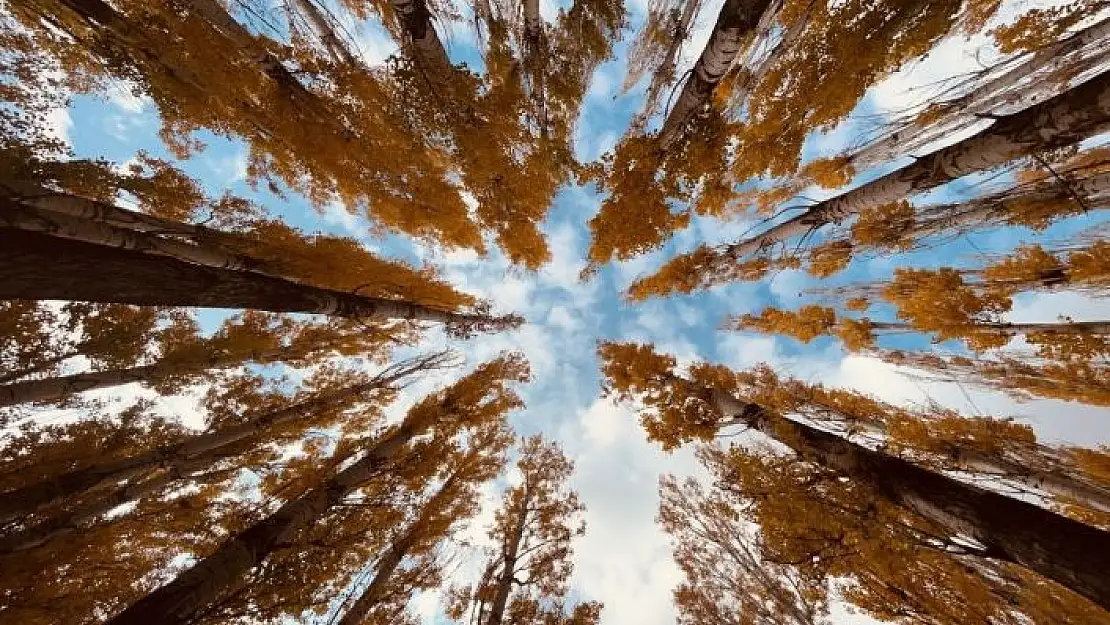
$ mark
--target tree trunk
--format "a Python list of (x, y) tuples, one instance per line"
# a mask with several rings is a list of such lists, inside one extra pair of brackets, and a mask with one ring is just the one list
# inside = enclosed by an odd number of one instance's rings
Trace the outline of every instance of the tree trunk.
[(431, 82), (437, 88), (443, 88), (453, 69), (443, 44), (436, 31), (432, 22), (432, 17), (425, 0), (389, 0), (396, 14), (398, 21), (407, 38), (405, 46)]
[(49, 299), (156, 306), (182, 306), (312, 313), (359, 319), (402, 319), (446, 323), (467, 330), (502, 329), (520, 322), (514, 317), (494, 318), (483, 315), (451, 312), (412, 302), (369, 297), (306, 285), (260, 274), (201, 266), (175, 259), (129, 250), (111, 248), (30, 232), (0, 228), (0, 298), (42, 300)]
[(720, 12), (710, 38), (664, 123), (659, 135), (659, 150), (666, 151), (680, 135), (691, 118), (709, 99), (714, 89), (730, 68), (740, 49), (744, 38), (755, 28), (764, 12), (771, 4), (771, 0), (726, 0)]
[[(916, 120), (911, 121), (860, 149), (851, 155), (851, 163), (858, 169), (879, 165), (909, 153), (945, 136), (957, 132), (973, 123), (980, 116), (995, 112), (999, 108), (1012, 108), (1016, 102), (1028, 107), (1045, 98), (1047, 92), (1034, 79), (1030, 87), (1015, 89), (1020, 83), (1038, 75), (1042, 80), (1064, 70), (1074, 70), (1076, 66), (1088, 64), (1091, 60), (1082, 54), (1090, 48), (1099, 48), (1110, 36), (1110, 19), (1106, 19), (1064, 39), (1027, 55), (1025, 60), (1011, 64), (1010, 68), (985, 81), (961, 96), (941, 103), (952, 113), (940, 120), (924, 124)], [(1104, 51), (1095, 56), (1105, 56)]]
[(169, 257), (183, 261), (220, 269), (255, 271), (259, 269), (257, 261), (249, 257), (229, 252), (217, 246), (199, 245), (115, 226), (104, 222), (74, 217), (65, 214), (20, 204), (0, 197), (0, 227), (42, 233), (61, 238)]
[(59, 538), (79, 532), (85, 524), (94, 521), (119, 506), (147, 497), (226, 457), (209, 454), (186, 462), (143, 481), (125, 484), (110, 492), (80, 504), (68, 511), (21, 530), (0, 537), (0, 554), (11, 554), (34, 549)]
[[(659, 66), (652, 74), (651, 80), (645, 95), (643, 108), (633, 119), (631, 126), (638, 131), (644, 127), (648, 119), (656, 110), (662, 90), (673, 80), (679, 51), (689, 34), (692, 22), (701, 4), (701, 0), (684, 0), (685, 4), (681, 15), (664, 56), (663, 60)], [(622, 93), (634, 85), (626, 83)]]
[(412, 360), (366, 382), (328, 393), (278, 409), (264, 412), (222, 429), (191, 437), (180, 443), (157, 448), (137, 455), (97, 464), (41, 481), (0, 495), (0, 525), (54, 505), (71, 496), (112, 483), (118, 483), (157, 469), (163, 469), (171, 473), (179, 473), (184, 465), (244, 439), (260, 434), (268, 429), (311, 416), (318, 411), (390, 384), (442, 361), (442, 354)]
[(734, 423), (747, 425), (788, 446), (801, 456), (875, 489), (882, 496), (948, 529), (952, 534), (972, 538), (985, 547), (984, 556), (1017, 564), (1063, 585), (1106, 609), (1110, 609), (1110, 575), (1106, 575), (1106, 563), (1110, 561), (1110, 533), (1062, 516), (1041, 507), (954, 479), (892, 456), (853, 443), (844, 438), (802, 423), (774, 415), (759, 405), (740, 401), (720, 390), (708, 389), (713, 395), (717, 408)]
[(520, 508), (514, 528), (514, 532), (503, 554), (503, 568), (498, 579), (496, 590), (487, 621), (484, 625), (501, 625), (515, 578), (515, 572), (520, 545), (522, 541), (528, 514), (530, 498), (526, 487), (520, 503)]
[(377, 563), (374, 577), (362, 592), (357, 600), (343, 616), (337, 625), (362, 625), (367, 616), (383, 597), (393, 574), (411, 549), (422, 536), (422, 532), (430, 517), (455, 494), (452, 489), (457, 480), (457, 473), (449, 477), (430, 500), (424, 506), (421, 513), (391, 545)]
[(523, 0), (524, 35), (525, 39), (536, 39), (541, 36), (543, 24), (540, 12), (540, 0)]
[[(1021, 217), (1020, 211), (1010, 207), (1028, 202), (1035, 205), (1046, 202), (1059, 202), (1063, 205), (1072, 204), (1078, 209), (1095, 210), (1106, 208), (1110, 197), (1110, 172), (1077, 179), (1067, 178), (1067, 187), (1055, 180), (1040, 184), (1030, 190), (1017, 193), (1005, 192), (982, 198), (973, 199), (966, 202), (923, 207), (930, 215), (912, 226), (908, 231), (915, 239), (950, 233), (966, 232), (971, 229), (997, 224), (1011, 217)], [(1081, 199), (1083, 206), (1075, 205)]]
[(182, 372), (179, 364), (169, 365), (161, 363), (126, 368), (92, 372), (10, 383), (0, 386), (0, 407), (43, 401), (55, 401), (80, 392), (144, 381), (160, 379), (173, 373)]
[(717, 252), (716, 263), (727, 263), (785, 241), (790, 238), (808, 233), (830, 223), (837, 223), (864, 210), (878, 207), (936, 187), (966, 175), (1001, 166), (1020, 156), (1070, 145), (1110, 129), (1110, 71), (1080, 86), (1016, 114), (999, 118), (992, 126), (969, 138), (919, 159), (913, 163), (836, 197), (819, 202), (801, 214), (771, 228), (760, 235), (725, 247)]
[(175, 235), (197, 240), (208, 239), (235, 239), (234, 235), (198, 225), (170, 220), (118, 207), (108, 203), (45, 188), (36, 183), (20, 180), (0, 180), (5, 197), (20, 204), (79, 219), (100, 222), (116, 227), (138, 232), (161, 235)]
[[(1110, 489), (1097, 485), (1074, 474), (1050, 448), (1038, 445), (1033, 454), (1023, 457), (1019, 451), (1015, 456), (1004, 452), (998, 453), (988, 453), (956, 444), (951, 446), (942, 453), (945, 470), (957, 470), (996, 476), (1064, 500), (1075, 500), (1093, 509), (1110, 512)], [(882, 424), (861, 423), (849, 415), (841, 413), (836, 407), (823, 405), (822, 408), (834, 412), (853, 430), (858, 429), (877, 440), (884, 440), (889, 434)], [(820, 424), (823, 419), (813, 419)]]
[[(974, 324), (975, 328), (996, 332), (1005, 336), (1015, 336), (1033, 333), (1062, 334), (1085, 334), (1106, 335), (1110, 334), (1110, 321), (1087, 321), (1083, 322), (1051, 323), (984, 323)], [(909, 332), (920, 332), (917, 328), (905, 323), (883, 322), (869, 322), (870, 328), (878, 331)]]
[(299, 497), (285, 503), (277, 511), (228, 540), (212, 554), (202, 559), (167, 584), (149, 594), (108, 621), (109, 625), (147, 625), (154, 622), (163, 625), (183, 625), (190, 622), (200, 613), (215, 603), (226, 590), (237, 585), (250, 570), (261, 563), (275, 550), (294, 541), (298, 532), (308, 527), (352, 492), (373, 478), (379, 468), (425, 428), (404, 423), (368, 450), (363, 458)]
[(339, 37), (319, 7), (311, 0), (291, 0), (296, 7), (297, 12), (303, 15), (332, 58), (334, 62), (351, 66), (357, 65), (357, 58)]

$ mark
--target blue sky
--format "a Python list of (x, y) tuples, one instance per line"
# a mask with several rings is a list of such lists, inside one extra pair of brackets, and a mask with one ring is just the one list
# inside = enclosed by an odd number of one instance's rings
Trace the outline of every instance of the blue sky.
[[(581, 596), (606, 602), (603, 623), (648, 625), (673, 623), (669, 590), (679, 581), (665, 536), (654, 526), (658, 474), (698, 472), (689, 450), (666, 455), (645, 441), (632, 409), (601, 399), (594, 347), (598, 339), (646, 340), (686, 361), (705, 359), (741, 367), (767, 361), (785, 372), (814, 381), (861, 389), (902, 404), (935, 400), (967, 413), (1013, 416), (1033, 424), (1047, 440), (1091, 445), (1110, 442), (1110, 416), (1103, 410), (1052, 401), (1017, 403), (1003, 396), (946, 384), (925, 384), (873, 359), (847, 355), (833, 340), (819, 340), (806, 346), (788, 339), (717, 330), (725, 315), (757, 311), (768, 305), (796, 307), (801, 291), (817, 283), (799, 271), (786, 271), (763, 283), (731, 285), (696, 295), (629, 305), (618, 295), (631, 280), (658, 265), (661, 260), (702, 243), (734, 239), (751, 224), (742, 220), (726, 223), (700, 218), (659, 252), (603, 270), (591, 283), (578, 281), (587, 245), (586, 221), (596, 212), (602, 199), (593, 187), (567, 187), (559, 193), (544, 228), (553, 249), (554, 261), (534, 274), (511, 268), (496, 250), (488, 258), (415, 246), (403, 238), (371, 239), (367, 221), (335, 207), (320, 214), (295, 194), (284, 200), (245, 184), (246, 152), (243, 144), (201, 133), (207, 148), (179, 165), (217, 194), (226, 191), (253, 198), (301, 228), (356, 236), (383, 254), (433, 263), (457, 286), (493, 301), (499, 311), (522, 313), (529, 322), (515, 332), (480, 337), (459, 345), (432, 331), (424, 348), (449, 343), (464, 352), (470, 366), (509, 348), (523, 350), (532, 363), (536, 381), (522, 389), (529, 408), (512, 417), (521, 435), (541, 431), (560, 441), (577, 463), (575, 483), (587, 508), (588, 533), (577, 545), (574, 586)], [(159, 122), (151, 102), (133, 97), (122, 86), (103, 99), (77, 98), (66, 115), (56, 116), (57, 126), (80, 156), (101, 156), (123, 163), (141, 149), (170, 160), (158, 138)], [(575, 142), (580, 158), (594, 159), (614, 144), (640, 103), (643, 85), (622, 97), (614, 97), (623, 77), (627, 41), (618, 46), (616, 58), (598, 68), (585, 103)], [(907, 105), (913, 87), (970, 67), (983, 41), (951, 40), (927, 60), (874, 88), (856, 111), (859, 118)], [(1109, 318), (1110, 304), (1073, 293), (1023, 295), (1009, 318), (1015, 321), (1050, 321), (1065, 313), (1079, 320)], [(1004, 250), (1031, 238), (1029, 231), (1011, 230), (973, 235), (970, 240), (896, 261), (930, 265), (972, 260), (979, 250)], [(858, 119), (807, 141), (806, 157), (837, 152), (860, 131)], [(396, 48), (379, 28), (360, 28), (360, 45), (369, 61), (380, 60)], [(704, 41), (722, 0), (707, 1), (680, 70), (688, 66)], [(449, 49), (454, 60), (474, 62), (478, 57), (466, 25), (451, 26)], [(837, 280), (846, 282), (889, 274), (895, 263), (882, 258), (858, 263)], [(191, 397), (165, 402), (164, 409), (198, 422)], [(422, 381), (409, 390), (398, 408), (454, 375)], [(422, 615), (434, 622), (438, 598), (430, 594), (417, 603)], [(1095, 224), (1098, 217), (1082, 217), (1058, 227), (1056, 234)], [(493, 512), (489, 505), (469, 533), (478, 540)], [(641, 21), (646, 1), (636, 0), (629, 5), (633, 27)], [(939, 201), (967, 193), (965, 186), (955, 185), (934, 195)], [(496, 503), (498, 484), (486, 491), (487, 504)], [(867, 622), (838, 613), (836, 623)], [(541, 3), (550, 18), (555, 4)]]

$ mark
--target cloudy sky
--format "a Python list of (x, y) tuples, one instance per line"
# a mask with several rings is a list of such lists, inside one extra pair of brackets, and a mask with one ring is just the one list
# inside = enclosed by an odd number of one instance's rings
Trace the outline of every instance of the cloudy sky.
[[(459, 287), (494, 301), (498, 310), (522, 313), (529, 322), (512, 333), (482, 337), (454, 346), (464, 351), (471, 366), (506, 349), (522, 350), (532, 363), (536, 381), (522, 390), (529, 407), (512, 417), (521, 435), (541, 431), (560, 441), (577, 464), (575, 484), (587, 509), (588, 534), (577, 543), (574, 587), (582, 597), (604, 601), (603, 622), (609, 625), (649, 625), (673, 623), (670, 590), (678, 581), (665, 535), (654, 525), (660, 473), (694, 474), (698, 470), (688, 450), (667, 455), (646, 442), (633, 411), (601, 398), (594, 346), (599, 339), (645, 340), (686, 360), (703, 359), (743, 367), (767, 361), (783, 372), (813, 381), (863, 390), (902, 404), (938, 401), (967, 414), (1012, 416), (1029, 423), (1048, 441), (1089, 445), (1110, 442), (1110, 417), (1104, 411), (1056, 401), (1017, 403), (1005, 397), (948, 384), (929, 384), (872, 359), (847, 355), (834, 341), (820, 340), (804, 346), (793, 340), (717, 330), (724, 315), (758, 311), (766, 305), (796, 307), (801, 291), (815, 283), (802, 272), (788, 270), (763, 283), (731, 285), (698, 295), (629, 305), (618, 296), (630, 281), (664, 260), (701, 242), (733, 239), (751, 224), (698, 220), (660, 252), (603, 270), (592, 282), (579, 282), (587, 241), (586, 221), (597, 211), (601, 198), (593, 187), (562, 189), (544, 228), (554, 250), (554, 261), (534, 274), (513, 270), (498, 252), (486, 258), (413, 246), (405, 240), (370, 238), (367, 223), (336, 208), (319, 214), (297, 197), (284, 201), (246, 185), (246, 150), (243, 144), (201, 134), (208, 148), (181, 166), (217, 194), (226, 190), (258, 200), (299, 227), (360, 237), (373, 250), (435, 264)], [(80, 98), (55, 117), (56, 127), (80, 156), (103, 156), (123, 163), (141, 149), (169, 159), (157, 136), (159, 121), (151, 102), (133, 97), (121, 86), (104, 99)], [(918, 87), (971, 68), (994, 54), (984, 39), (948, 39), (924, 61), (909, 67), (871, 90), (852, 119), (827, 134), (810, 136), (805, 157), (835, 153), (866, 127), (862, 120), (903, 107), (921, 97)], [(592, 160), (613, 146), (641, 101), (643, 84), (624, 96), (614, 97), (623, 77), (629, 30), (613, 61), (600, 67), (593, 80), (576, 133), (576, 148), (582, 160)], [(975, 262), (975, 255), (1010, 248), (1030, 235), (1016, 230), (978, 234), (947, 248), (896, 260), (878, 259), (855, 264), (841, 282), (884, 276), (903, 263)], [(1064, 313), (1078, 320), (1110, 318), (1109, 303), (1067, 293), (1021, 297), (1009, 318), (1015, 321), (1052, 321)], [(357, 30), (366, 59), (377, 62), (397, 49), (381, 30), (361, 25)], [(693, 41), (685, 47), (687, 68), (705, 40), (722, 0), (706, 0)], [(478, 58), (472, 33), (458, 24), (448, 34), (452, 58), (473, 63)], [(437, 621), (437, 597), (427, 596), (418, 605), (429, 622)], [(1048, 234), (1054, 236), (1092, 225), (1094, 217), (1082, 217)], [(642, 22), (646, 0), (634, 0), (630, 6), (632, 28)], [(189, 397), (171, 404), (176, 413), (196, 419)], [(419, 383), (412, 395), (447, 382), (436, 378)], [(966, 193), (966, 183), (942, 191), (938, 196)], [(837, 623), (868, 622), (838, 612)], [(481, 536), (486, 514), (474, 524), (473, 536)], [(557, 4), (543, 0), (544, 13), (553, 14)], [(432, 332), (428, 345), (447, 342)], [(496, 496), (496, 484), (487, 493), (492, 503)]]

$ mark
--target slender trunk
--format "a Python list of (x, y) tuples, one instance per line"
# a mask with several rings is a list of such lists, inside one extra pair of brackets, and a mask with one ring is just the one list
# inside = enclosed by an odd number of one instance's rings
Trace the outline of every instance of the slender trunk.
[(393, 574), (411, 549), (422, 536), (430, 517), (455, 496), (453, 489), (458, 477), (457, 473), (446, 480), (436, 493), (424, 506), (421, 513), (391, 545), (377, 563), (374, 577), (362, 592), (357, 600), (343, 616), (337, 625), (362, 625), (366, 618), (383, 597)]
[(515, 578), (515, 572), (519, 550), (527, 521), (530, 499), (526, 488), (520, 503), (520, 508), (513, 529), (513, 533), (503, 554), (503, 568), (497, 582), (496, 590), (486, 623), (483, 625), (501, 625)]
[[(1033, 333), (1062, 334), (1088, 334), (1105, 335), (1110, 334), (1110, 321), (1087, 321), (1083, 322), (1053, 323), (982, 323), (974, 324), (975, 328), (996, 332), (1005, 336), (1015, 336)], [(880, 331), (901, 332), (899, 331), (915, 332), (920, 331), (910, 324), (889, 322), (869, 322), (870, 328)]]
[[(654, 72), (645, 95), (643, 108), (635, 117), (632, 122), (632, 127), (638, 130), (643, 128), (650, 116), (654, 114), (663, 90), (673, 79), (679, 52), (689, 33), (692, 22), (701, 4), (701, 0), (685, 0), (682, 14), (669, 43), (662, 62)], [(631, 88), (630, 84), (625, 86)]]
[(540, 0), (523, 0), (524, 35), (525, 39), (532, 40), (537, 39), (541, 36), (543, 24), (540, 12)]
[[(1076, 211), (1085, 209), (1090, 210), (1105, 208), (1110, 197), (1110, 173), (1103, 173), (1077, 179), (1068, 179), (1066, 187), (1055, 180), (1037, 186), (1031, 190), (1018, 193), (1006, 192), (961, 203), (937, 205), (924, 207), (929, 216), (909, 227), (908, 232), (916, 239), (951, 233), (965, 232), (970, 229), (996, 224), (1012, 217), (1021, 217), (1020, 206), (1027, 203), (1036, 206), (1049, 202), (1060, 202), (1064, 214), (1063, 206), (1073, 205)], [(1076, 205), (1080, 201), (1084, 204)]]
[(117, 483), (157, 469), (177, 473), (187, 463), (244, 439), (260, 434), (268, 429), (308, 417), (317, 412), (373, 390), (385, 387), (442, 360), (442, 355), (415, 359), (369, 381), (328, 393), (278, 409), (249, 416), (241, 422), (212, 432), (191, 437), (180, 443), (156, 448), (141, 454), (93, 465), (0, 494), (0, 523), (4, 523), (59, 503), (66, 498), (112, 483)]
[(913, 163), (829, 200), (819, 202), (800, 215), (774, 226), (760, 235), (719, 249), (715, 263), (726, 263), (746, 256), (796, 236), (803, 235), (830, 223), (837, 223), (864, 210), (878, 207), (936, 187), (966, 175), (999, 167), (1020, 156), (1070, 145), (1110, 129), (1110, 71), (1082, 85), (1015, 115), (1000, 117), (992, 126), (969, 138), (919, 159)]
[(399, 452), (414, 437), (426, 429), (406, 422), (371, 447), (363, 458), (299, 497), (285, 503), (277, 511), (228, 540), (212, 554), (202, 559), (167, 584), (149, 594), (108, 621), (112, 625), (147, 625), (154, 622), (163, 625), (183, 625), (216, 602), (227, 589), (235, 586), (253, 568), (259, 565), (275, 550), (295, 541), (297, 533), (313, 524), (332, 507), (338, 504), (349, 494), (370, 480), (384, 463)]
[[(1061, 500), (1075, 500), (1093, 509), (1110, 512), (1110, 490), (1083, 479), (1070, 470), (1053, 454), (1050, 448), (1039, 446), (1034, 451), (1034, 456), (1021, 457), (1020, 453), (1015, 457), (1005, 452), (989, 453), (957, 445), (951, 446), (943, 452), (945, 470), (958, 470), (1001, 477), (1012, 482), (1046, 493)], [(877, 440), (883, 440), (889, 435), (884, 425), (870, 423), (862, 423), (838, 411), (835, 406), (822, 406), (839, 414), (852, 430), (859, 430)]]
[(757, 430), (788, 446), (802, 457), (843, 474), (873, 488), (882, 496), (948, 529), (952, 534), (970, 537), (985, 547), (984, 557), (1015, 563), (1067, 587), (1106, 609), (1110, 609), (1110, 578), (1105, 571), (1106, 562), (1110, 562), (1110, 533), (1065, 517), (1033, 504), (975, 486), (851, 442), (839, 436), (799, 422), (777, 416), (758, 405), (739, 401), (723, 391), (710, 389), (717, 407), (726, 417)]
[[(745, 103), (752, 88), (759, 83), (772, 67), (779, 54), (794, 47), (808, 25), (809, 15), (808, 11), (785, 31), (771, 49), (763, 54), (758, 59), (746, 58), (742, 64), (736, 69), (736, 76), (732, 78), (729, 87), (729, 102), (738, 105)], [(772, 24), (765, 25), (761, 19), (760, 31), (769, 30)]]
[(1110, 19), (1106, 19), (1060, 41), (1029, 54), (1019, 62), (1006, 62), (1009, 68), (986, 80), (958, 98), (943, 101), (943, 105), (953, 113), (941, 120), (923, 123), (915, 119), (858, 150), (851, 157), (851, 162), (858, 169), (878, 165), (923, 147), (933, 141), (956, 132), (977, 120), (979, 116), (994, 112), (1000, 107), (1012, 108), (1019, 103), (1026, 107), (1044, 99), (1048, 92), (1035, 79), (1031, 88), (1014, 89), (1023, 82), (1029, 82), (1031, 77), (1039, 76), (1042, 80), (1064, 71), (1071, 77), (1076, 66), (1090, 62), (1083, 53), (1094, 47), (1101, 47), (1110, 36)]
[(321, 9), (311, 0), (292, 0), (292, 4), (296, 6), (296, 11), (303, 15), (332, 58), (334, 62), (354, 67), (357, 63), (356, 57), (336, 33)]
[(225, 458), (217, 453), (195, 458), (143, 481), (125, 484), (112, 491), (88, 500), (63, 513), (51, 517), (39, 523), (0, 537), (0, 554), (11, 554), (34, 549), (57, 539), (80, 532), (85, 524), (92, 522), (116, 508), (158, 492), (180, 480)]
[(168, 365), (160, 363), (126, 368), (76, 374), (11, 383), (0, 386), (0, 407), (9, 406), (27, 403), (59, 400), (77, 393), (136, 382), (156, 380), (181, 371), (180, 364)]
[(38, 233), (0, 228), (0, 298), (40, 300), (51, 299), (158, 306), (182, 306), (310, 313), (360, 319), (404, 319), (452, 324), (468, 330), (501, 328), (518, 323), (514, 317), (494, 318), (483, 315), (451, 312), (412, 302), (369, 297), (311, 286), (260, 274), (201, 266), (176, 259), (58, 238)]
[(79, 348), (71, 351), (44, 359), (34, 364), (22, 369), (9, 372), (0, 375), (0, 384), (6, 384), (14, 382), (22, 378), (51, 369), (61, 363), (70, 358), (80, 355), (81, 352)]
[(164, 360), (147, 365), (74, 374), (12, 383), (0, 385), (0, 407), (43, 401), (56, 401), (77, 393), (138, 382), (147, 382), (160, 380), (172, 375), (216, 368), (230, 367), (245, 361), (267, 361), (283, 356), (284, 349), (278, 349), (257, 351), (241, 357), (229, 358), (225, 356), (213, 355), (195, 360)]
[(691, 118), (708, 100), (714, 89), (730, 68), (741, 48), (743, 40), (756, 26), (772, 0), (726, 0), (720, 12), (710, 38), (664, 123), (659, 136), (659, 148), (663, 151), (669, 148), (680, 135)]
[(425, 0), (389, 0), (396, 14), (398, 21), (407, 39), (405, 46), (431, 83), (438, 88), (444, 87), (448, 78), (452, 71), (452, 66), (443, 44), (436, 31), (432, 22), (432, 17)]

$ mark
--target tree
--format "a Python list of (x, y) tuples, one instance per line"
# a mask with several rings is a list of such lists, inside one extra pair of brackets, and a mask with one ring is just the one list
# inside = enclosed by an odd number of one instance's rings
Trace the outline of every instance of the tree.
[(685, 579), (673, 592), (679, 623), (688, 624), (711, 622), (760, 625), (815, 625), (825, 622), (827, 593), (823, 585), (805, 577), (794, 567), (762, 561), (758, 553), (758, 539), (742, 521), (742, 511), (717, 491), (707, 492), (693, 477), (681, 481), (673, 476), (665, 475), (660, 478), (660, 505), (658, 521), (671, 537), (674, 557)]
[[(111, 78), (132, 81), (137, 91), (151, 97), (162, 116), (165, 140), (181, 157), (196, 148), (193, 131), (203, 129), (245, 140), (251, 146), (249, 171), (254, 180), (280, 181), (322, 206), (336, 199), (352, 211), (363, 210), (383, 228), (456, 246), (483, 249), (479, 228), (468, 218), (465, 204), (436, 157), (436, 150), (406, 126), (404, 102), (392, 99), (396, 92), (376, 74), (346, 65), (338, 68), (302, 47), (293, 55), (303, 74), (295, 75), (286, 65), (292, 47), (246, 30), (216, 0), (190, 0), (157, 7), (141, 3), (107, 4), (98, 0), (48, 0), (22, 5), (14, 13), (21, 26), (31, 33), (38, 50), (56, 59), (69, 75), (68, 84), (76, 91), (89, 93)], [(166, 45), (165, 33), (173, 33), (173, 45)]]
[(419, 570), (423, 577), (429, 576), (431, 565), (426, 563), (408, 567), (408, 571), (399, 570), (403, 561), (419, 557), (444, 539), (459, 522), (477, 513), (478, 506), (476, 486), (492, 478), (501, 471), (507, 461), (503, 454), (511, 444), (512, 435), (502, 426), (487, 432), (484, 438), (480, 437), (465, 454), (459, 453), (456, 461), (444, 463), (450, 469), (433, 495), (416, 504), (414, 515), (406, 526), (397, 533), (376, 563), (373, 576), (364, 587), (351, 589), (357, 593), (339, 621), (339, 625), (360, 625), (377, 621), (374, 616), (382, 613), (383, 604), (389, 606), (401, 600), (402, 606), (411, 596), (412, 584), (405, 579), (405, 573)]
[[(1104, 608), (1110, 603), (1105, 577), (1096, 571), (1101, 556), (1091, 559), (1092, 553), (1110, 551), (1110, 533), (1062, 516), (1035, 505), (966, 483), (893, 455), (854, 442), (801, 421), (784, 417), (749, 386), (751, 377), (739, 376), (725, 368), (702, 364), (694, 367), (688, 380), (675, 374), (675, 358), (656, 354), (650, 346), (602, 344), (601, 353), (608, 391), (620, 397), (641, 396), (646, 408), (642, 421), (649, 437), (669, 449), (695, 439), (711, 440), (724, 424), (740, 425), (760, 432), (785, 445), (807, 461), (873, 489), (883, 501), (905, 509), (936, 527), (949, 537), (964, 535), (982, 546), (979, 556), (1019, 565), (1067, 587)], [(737, 398), (746, 391), (753, 391), (750, 398)]]
[(670, 261), (660, 273), (680, 268), (695, 275), (688, 278), (703, 287), (727, 280), (731, 265), (755, 253), (767, 250), (795, 236), (805, 236), (830, 223), (836, 223), (865, 211), (901, 201), (910, 194), (925, 191), (968, 174), (1001, 166), (1016, 158), (1035, 152), (1050, 150), (1074, 144), (1105, 129), (1107, 112), (1100, 103), (1109, 83), (1103, 75), (1015, 114), (998, 117), (994, 124), (971, 137), (921, 158), (912, 163), (836, 197), (816, 203), (802, 213), (776, 225), (756, 236), (714, 249), (704, 247)]
[(212, 554), (199, 561), (172, 581), (132, 605), (109, 621), (115, 624), (146, 622), (153, 618), (165, 623), (185, 623), (208, 608), (236, 586), (243, 575), (262, 562), (276, 549), (294, 539), (297, 533), (313, 526), (320, 516), (373, 478), (392, 457), (402, 452), (413, 438), (433, 427), (448, 431), (457, 431), (482, 425), (492, 419), (505, 419), (505, 412), (520, 406), (520, 401), (507, 387), (508, 382), (524, 382), (528, 376), (526, 363), (518, 356), (506, 356), (484, 364), (455, 384), (424, 399), (410, 410), (401, 424), (388, 430), (369, 446), (361, 459), (308, 490), (301, 496), (287, 501), (274, 513), (231, 538)]
[(267, 430), (311, 415), (323, 409), (344, 403), (375, 390), (386, 389), (412, 375), (444, 367), (449, 363), (449, 353), (438, 353), (398, 363), (368, 380), (330, 392), (319, 394), (291, 405), (245, 417), (241, 422), (188, 438), (173, 445), (155, 448), (141, 454), (112, 461), (97, 463), (0, 494), (0, 524), (49, 506), (69, 496), (111, 484), (116, 484), (156, 469), (176, 475), (180, 467), (207, 457), (219, 457), (222, 449), (245, 438), (258, 436)]
[(1031, 363), (1020, 358), (998, 355), (987, 357), (910, 352), (899, 350), (873, 350), (867, 353), (873, 354), (887, 362), (925, 372), (933, 379), (976, 385), (986, 388), (1000, 390), (1021, 400), (1040, 397), (1071, 401), (1100, 406), (1110, 405), (1107, 382), (1110, 378), (1110, 371), (1099, 363), (1082, 361)]
[(769, 0), (726, 0), (718, 17), (706, 46), (687, 79), (659, 133), (658, 139), (660, 151), (666, 151), (675, 140), (698, 108), (704, 106), (721, 80), (731, 67), (745, 40), (768, 8), (773, 6)]
[(495, 547), (485, 565), (482, 578), (475, 587), (456, 588), (452, 591), (447, 614), (457, 621), (469, 611), (480, 625), (499, 625), (506, 622), (564, 623), (578, 625), (598, 623), (601, 605), (595, 602), (582, 602), (566, 610), (567, 583), (571, 570), (571, 542), (574, 536), (583, 534), (586, 526), (576, 518), (584, 511), (575, 494), (566, 487), (574, 467), (555, 443), (545, 441), (538, 435), (522, 439), (517, 464), (523, 483), (506, 491), (489, 536)]

